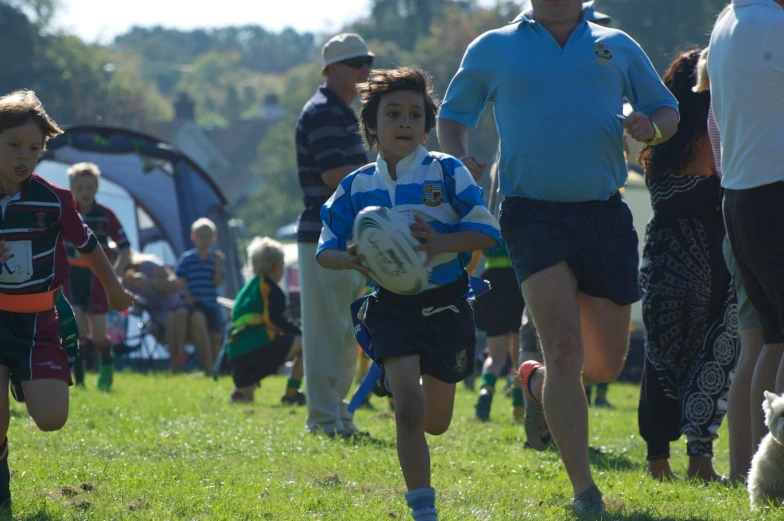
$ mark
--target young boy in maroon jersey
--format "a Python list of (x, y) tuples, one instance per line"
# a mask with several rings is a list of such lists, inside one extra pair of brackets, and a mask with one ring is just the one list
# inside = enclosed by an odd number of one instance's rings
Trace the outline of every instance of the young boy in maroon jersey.
[(53, 185), (32, 172), (48, 139), (62, 133), (56, 123), (52, 121), (33, 92), (24, 90), (0, 97), (0, 257), (0, 388), (6, 390), (0, 394), (0, 505), (10, 511), (10, 477), (6, 434), (9, 426), (8, 389), (10, 379), (21, 382), (28, 412), (42, 431), (60, 430), (68, 418), (70, 374), (67, 356), (62, 346), (60, 325), (55, 305), (58, 289), (67, 281), (69, 270), (63, 237), (75, 244), (85, 263), (98, 277), (106, 289), (111, 307), (118, 310), (128, 309), (135, 297), (121, 286), (105, 254), (80, 216), (70, 191)]
[[(84, 357), (91, 343), (99, 354), (99, 364), (98, 389), (109, 390), (113, 379), (114, 359), (106, 333), (106, 315), (109, 310), (106, 292), (98, 279), (80, 257), (78, 249), (70, 242), (66, 242), (69, 263), (71, 267), (69, 280), (65, 287), (65, 296), (72, 305), (80, 334), (80, 355), (75, 364), (74, 374), (77, 385), (84, 385)], [(114, 260), (114, 270), (118, 275), (123, 273), (128, 263), (130, 255), (130, 244), (116, 215), (108, 208), (95, 200), (101, 174), (98, 166), (92, 163), (77, 163), (68, 170), (71, 191), (77, 203), (77, 208), (83, 219), (111, 261), (114, 256), (109, 249), (109, 238), (116, 243), (117, 256)]]

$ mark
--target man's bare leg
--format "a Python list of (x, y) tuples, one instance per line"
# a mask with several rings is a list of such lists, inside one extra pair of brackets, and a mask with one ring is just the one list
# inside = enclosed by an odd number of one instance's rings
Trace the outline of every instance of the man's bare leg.
[(756, 364), (761, 352), (763, 344), (760, 329), (755, 327), (740, 330), (741, 350), (735, 373), (729, 390), (727, 420), (729, 432), (730, 460), (730, 480), (734, 483), (742, 482), (745, 478), (750, 467), (751, 459), (757, 447), (752, 443), (752, 415), (750, 405), (751, 384)]
[[(542, 344), (545, 368), (535, 372), (531, 384), (534, 395), (541, 396), (547, 421), (576, 494), (585, 491), (594, 484), (590, 471), (588, 456), (588, 411), (584, 393), (582, 372), (589, 383), (613, 380), (620, 374), (628, 348), (629, 334), (630, 306), (619, 306), (611, 301), (585, 295), (577, 290), (577, 281), (567, 263), (563, 262), (529, 277), (522, 285), (523, 293), (535, 322)], [(548, 386), (558, 391), (547, 395)]]
[(565, 261), (528, 277), (521, 285), (524, 297), (532, 315), (542, 345), (545, 368), (534, 373), (531, 385), (534, 397), (540, 399), (552, 435), (576, 493), (590, 488), (594, 483), (590, 472), (588, 456), (588, 412), (581, 378), (583, 359), (579, 310), (577, 300), (577, 280)]
[(755, 367), (751, 385), (750, 401), (749, 405), (751, 413), (752, 446), (756, 449), (768, 430), (764, 422), (764, 416), (762, 405), (765, 391), (775, 390), (776, 376), (782, 355), (783, 344), (764, 344)]

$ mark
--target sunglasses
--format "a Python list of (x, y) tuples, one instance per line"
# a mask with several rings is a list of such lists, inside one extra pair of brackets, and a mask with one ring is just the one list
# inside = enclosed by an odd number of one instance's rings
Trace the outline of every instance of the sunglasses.
[(353, 69), (359, 70), (366, 65), (370, 68), (372, 67), (374, 61), (374, 57), (368, 56), (361, 56), (340, 61), (340, 63), (349, 67)]

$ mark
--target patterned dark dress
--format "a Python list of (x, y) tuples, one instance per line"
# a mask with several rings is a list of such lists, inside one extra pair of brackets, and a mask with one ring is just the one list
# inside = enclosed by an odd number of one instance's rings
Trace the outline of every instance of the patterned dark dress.
[(648, 224), (639, 278), (644, 292), (642, 305), (646, 342), (646, 356), (638, 415), (640, 431), (648, 446), (648, 460), (669, 458), (669, 444), (685, 434), (687, 438), (687, 455), (692, 456), (712, 456), (712, 442), (727, 411), (727, 397), (731, 379), (739, 354), (740, 343), (737, 332), (737, 304), (731, 278), (723, 259), (722, 244), (725, 232), (721, 207), (722, 192), (718, 175), (709, 177), (665, 174), (647, 180), (654, 213)]

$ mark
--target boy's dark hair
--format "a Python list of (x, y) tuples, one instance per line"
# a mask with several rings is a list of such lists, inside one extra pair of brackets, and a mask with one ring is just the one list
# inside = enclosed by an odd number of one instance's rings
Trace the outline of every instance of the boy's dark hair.
[(62, 133), (62, 131), (46, 112), (42, 103), (32, 90), (18, 90), (0, 97), (0, 132), (21, 126), (31, 121), (37, 125), (43, 135), (43, 141), (42, 146), (46, 144), (47, 140)]
[(377, 129), (377, 119), (378, 109), (382, 96), (391, 92), (412, 91), (422, 94), (424, 100), (425, 120), (425, 131), (426, 135), (434, 128), (440, 102), (434, 92), (430, 76), (420, 68), (401, 67), (396, 69), (383, 69), (373, 70), (370, 74), (367, 82), (356, 85), (361, 104), (359, 121), (361, 130), (368, 147), (371, 151), (377, 144), (377, 137), (369, 131)]

